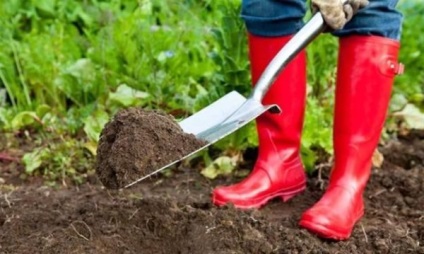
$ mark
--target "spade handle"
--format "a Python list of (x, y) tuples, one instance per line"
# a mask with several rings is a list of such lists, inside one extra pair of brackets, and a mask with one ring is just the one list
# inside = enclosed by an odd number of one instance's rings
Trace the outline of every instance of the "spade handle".
[(268, 65), (260, 77), (256, 84), (251, 97), (258, 101), (262, 101), (265, 95), (279, 74), (292, 59), (312, 41), (324, 30), (326, 26), (322, 14), (318, 11), (291, 39), (277, 54)]

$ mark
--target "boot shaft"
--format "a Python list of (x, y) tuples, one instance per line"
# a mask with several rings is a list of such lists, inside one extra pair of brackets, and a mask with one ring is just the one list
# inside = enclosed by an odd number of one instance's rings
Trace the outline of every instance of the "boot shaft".
[(402, 67), (397, 61), (399, 49), (399, 42), (386, 38), (374, 36), (351, 36), (340, 39), (334, 119), (334, 131), (333, 135), (335, 163), (333, 174), (336, 179), (347, 175), (360, 179), (363, 186), (368, 178), (371, 165), (371, 158), (380, 138), (381, 133), (385, 121), (395, 75), (402, 71)]
[[(267, 112), (256, 119), (259, 140), (259, 157), (268, 157), (270, 154), (283, 160), (291, 160), (298, 157), (304, 116), (306, 93), (306, 56), (304, 50), (299, 55), (292, 60), (280, 74), (263, 99), (263, 104), (277, 104), (282, 110), (282, 114), (272, 114)], [(252, 81), (254, 85), (268, 64), (283, 46), (290, 40), (292, 36), (274, 37), (261, 37), (249, 34), (249, 55), (251, 66)]]
[(399, 43), (385, 38), (370, 36), (351, 36), (340, 39), (340, 46), (336, 92), (334, 131), (334, 138), (335, 162), (328, 187), (322, 198), (311, 208), (302, 215), (300, 225), (322, 237), (338, 240), (348, 239), (356, 222), (363, 216), (364, 211), (363, 192), (370, 175), (371, 157), (378, 143), (388, 107), (393, 81), (395, 74), (401, 70), (400, 66), (396, 61), (399, 49)]

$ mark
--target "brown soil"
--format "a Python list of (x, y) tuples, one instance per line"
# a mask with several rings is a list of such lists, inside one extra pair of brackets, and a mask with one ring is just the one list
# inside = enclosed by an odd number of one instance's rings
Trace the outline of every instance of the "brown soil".
[(2, 187), (0, 201), (0, 253), (200, 253), (404, 253), (424, 253), (424, 132), (415, 132), (408, 136), (391, 141), (381, 149), (386, 158), (382, 168), (374, 171), (365, 193), (366, 214), (356, 227), (350, 240), (339, 242), (324, 241), (299, 228), (297, 223), (302, 212), (319, 199), (327, 183), (328, 168), (323, 170), (323, 180), (315, 176), (310, 177), (308, 190), (285, 204), (276, 199), (260, 210), (242, 212), (229, 207), (219, 209), (210, 204), (210, 192), (214, 186), (240, 180), (227, 178), (210, 181), (204, 178), (194, 169), (177, 169), (172, 177), (158, 176), (126, 190), (107, 190), (95, 182), (78, 187), (57, 190), (45, 187), (28, 186)]
[(165, 113), (159, 111), (147, 110), (140, 108), (128, 108), (117, 113), (105, 127), (102, 131), (97, 152), (96, 172), (99, 178), (106, 188), (116, 189), (123, 187), (142, 177), (147, 175), (164, 166), (187, 155), (206, 144), (205, 142), (197, 139), (194, 135), (184, 133), (173, 117)]

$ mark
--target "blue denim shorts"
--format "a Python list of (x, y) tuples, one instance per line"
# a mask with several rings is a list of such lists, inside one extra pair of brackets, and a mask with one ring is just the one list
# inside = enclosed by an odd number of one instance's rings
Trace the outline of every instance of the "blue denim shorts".
[[(242, 17), (245, 22), (248, 31), (254, 35), (270, 37), (271, 36), (282, 36), (294, 34), (303, 26), (303, 19), (307, 9), (306, 0), (242, 0)], [(400, 40), (401, 26), (403, 18), (402, 14), (395, 8), (399, 0), (369, 0), (369, 4), (358, 12), (342, 29), (332, 33), (337, 36), (358, 35), (372, 35), (381, 36), (397, 40)]]

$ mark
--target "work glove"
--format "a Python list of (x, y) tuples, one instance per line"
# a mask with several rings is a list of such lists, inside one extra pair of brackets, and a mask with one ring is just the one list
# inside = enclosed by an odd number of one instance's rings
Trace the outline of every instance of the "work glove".
[(347, 0), (344, 5), (342, 0), (311, 0), (311, 6), (314, 13), (320, 11), (326, 23), (331, 29), (336, 30), (341, 29), (352, 17), (358, 10), (368, 5), (368, 0)]

